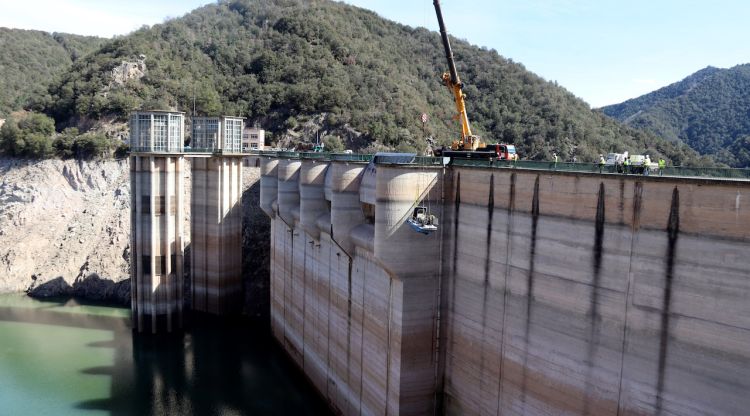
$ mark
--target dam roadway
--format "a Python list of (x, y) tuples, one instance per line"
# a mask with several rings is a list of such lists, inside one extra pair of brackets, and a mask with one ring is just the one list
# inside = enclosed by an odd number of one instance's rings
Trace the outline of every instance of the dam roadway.
[[(304, 154), (250, 155), (249, 165), (261, 168), (261, 206), (271, 218), (271, 313), (273, 334), (334, 409), (343, 414), (496, 414), (509, 415), (744, 414), (750, 406), (750, 221), (750, 183), (744, 181), (635, 176), (503, 168), (391, 163), (386, 157), (369, 164), (349, 155), (326, 158)], [(404, 223), (417, 201), (427, 206), (441, 221), (438, 231), (427, 236), (414, 232)]]

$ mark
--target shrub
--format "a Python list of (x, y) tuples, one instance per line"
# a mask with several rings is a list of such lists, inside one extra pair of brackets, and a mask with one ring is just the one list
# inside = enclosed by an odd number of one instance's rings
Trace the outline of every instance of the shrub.
[(331, 152), (340, 152), (346, 149), (341, 139), (337, 136), (325, 136), (322, 140), (326, 151)]
[(86, 159), (93, 159), (101, 156), (108, 152), (110, 148), (110, 142), (103, 134), (89, 133), (80, 136), (75, 140), (74, 149), (77, 158)]
[(75, 156), (75, 152), (74, 148), (76, 139), (79, 135), (79, 132), (77, 128), (67, 128), (59, 135), (54, 140), (53, 144), (55, 151), (59, 157), (64, 158), (70, 158)]
[(52, 136), (54, 134), (55, 128), (53, 120), (45, 115), (36, 113), (30, 113), (18, 121), (11, 119), (6, 122), (0, 130), (0, 151), (5, 154), (18, 157), (44, 158), (48, 158), (54, 155), (55, 151)]

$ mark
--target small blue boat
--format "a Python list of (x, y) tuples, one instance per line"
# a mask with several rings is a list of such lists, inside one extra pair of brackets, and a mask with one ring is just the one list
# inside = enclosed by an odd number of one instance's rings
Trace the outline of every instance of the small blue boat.
[(416, 206), (411, 216), (405, 222), (415, 231), (427, 235), (437, 230), (437, 218), (433, 215), (428, 213), (426, 206)]

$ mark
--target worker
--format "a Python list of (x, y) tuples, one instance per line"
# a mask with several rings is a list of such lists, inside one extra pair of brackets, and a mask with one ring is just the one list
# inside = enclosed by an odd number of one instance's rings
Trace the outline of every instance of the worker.
[(558, 157), (556, 153), (557, 152), (553, 152), (554, 169), (555, 170), (556, 170), (558, 161)]
[(601, 174), (606, 162), (604, 156), (603, 158), (603, 154), (600, 154), (599, 157), (599, 173)]
[(629, 156), (624, 160), (623, 164), (624, 172), (625, 174), (629, 174), (630, 166), (630, 156)]
[(660, 158), (658, 162), (659, 172), (659, 176), (663, 176), (663, 172), (666, 166), (666, 161), (662, 158)]

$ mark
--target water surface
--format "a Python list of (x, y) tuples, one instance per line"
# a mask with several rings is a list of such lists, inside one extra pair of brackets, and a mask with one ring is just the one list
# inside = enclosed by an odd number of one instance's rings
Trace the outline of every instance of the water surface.
[(193, 322), (190, 330), (179, 336), (151, 336), (132, 333), (129, 322), (130, 309), (80, 304), (72, 300), (36, 301), (21, 294), (0, 295), (0, 414), (17, 415), (240, 415), (244, 414), (283, 415), (328, 414), (328, 409), (301, 373), (274, 342), (266, 328), (246, 321), (202, 320)]

